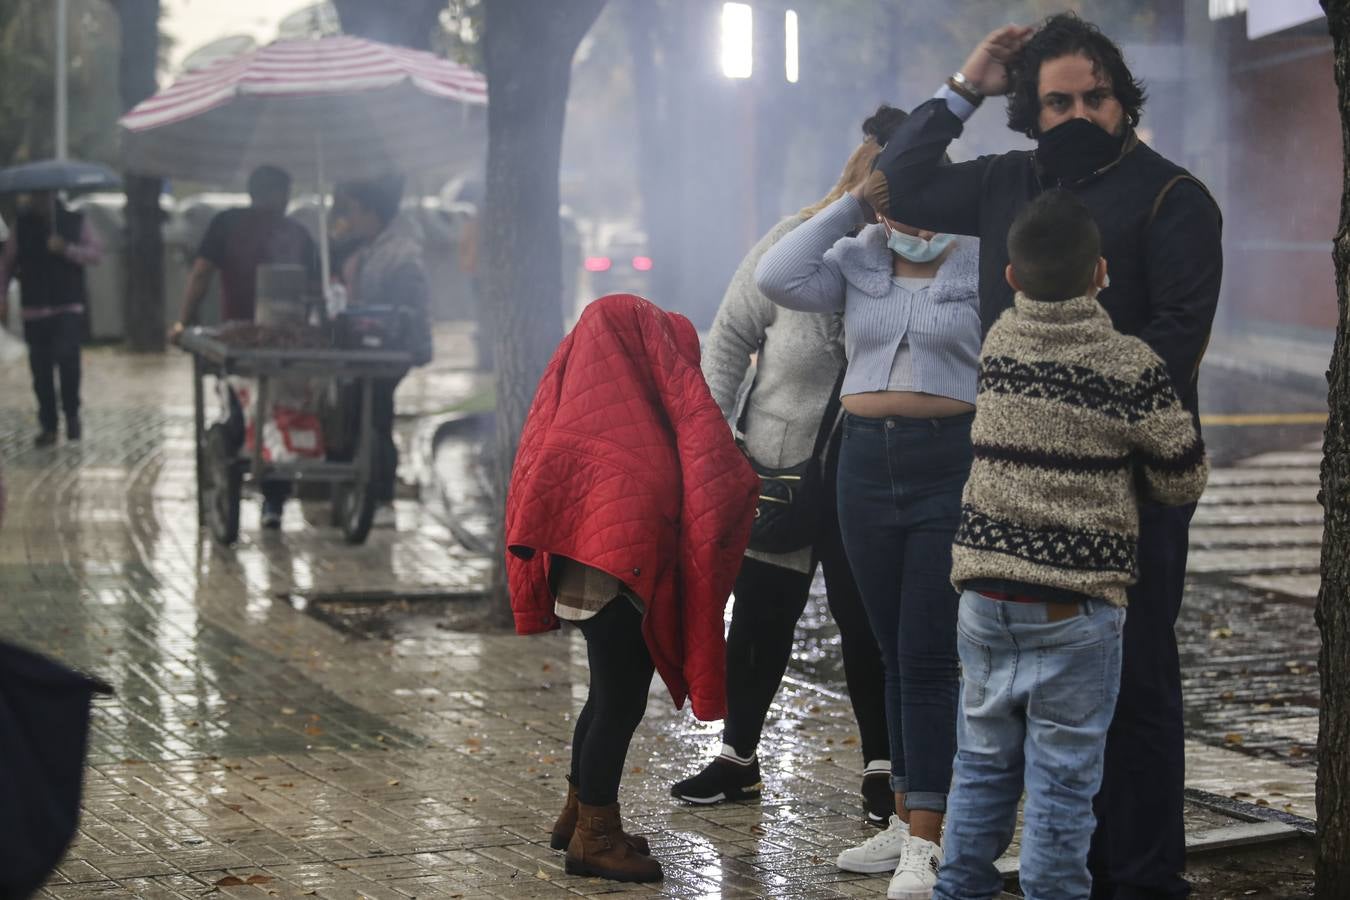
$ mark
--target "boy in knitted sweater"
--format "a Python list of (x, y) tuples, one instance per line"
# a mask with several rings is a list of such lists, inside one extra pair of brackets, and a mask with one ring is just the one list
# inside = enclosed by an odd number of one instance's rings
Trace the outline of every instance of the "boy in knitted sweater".
[(1135, 581), (1139, 503), (1188, 504), (1199, 499), (1209, 468), (1191, 415), (1183, 409), (1162, 360), (1139, 339), (1117, 333), (1095, 295), (1108, 283), (1098, 230), (1087, 208), (1069, 192), (1055, 190), (1031, 203), (1009, 229), (1007, 280), (1017, 292), (1014, 305), (992, 326), (983, 345), (973, 437), (975, 455), (953, 552), (952, 582), (961, 592), (958, 641), (963, 677), (957, 753), (944, 842), (945, 858), (933, 896), (942, 900), (997, 897), (1002, 885), (994, 864), (1012, 840), (1020, 795), (1026, 790), (1019, 874), (1027, 898), (1088, 898), (1092, 886), (1085, 859), (1095, 824), (1091, 802), (1101, 783), (1104, 746), (1119, 687), (1126, 587)]

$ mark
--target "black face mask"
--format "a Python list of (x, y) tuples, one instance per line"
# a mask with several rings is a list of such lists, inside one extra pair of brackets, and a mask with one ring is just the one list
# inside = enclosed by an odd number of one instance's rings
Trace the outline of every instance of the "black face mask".
[(1124, 137), (1115, 137), (1087, 119), (1074, 118), (1041, 134), (1038, 139), (1036, 159), (1048, 175), (1057, 179), (1085, 177), (1112, 163), (1121, 155)]

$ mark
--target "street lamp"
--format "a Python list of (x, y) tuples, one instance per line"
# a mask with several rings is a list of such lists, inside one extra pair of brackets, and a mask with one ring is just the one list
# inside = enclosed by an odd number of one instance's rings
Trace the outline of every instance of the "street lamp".
[(55, 106), (55, 156), (59, 161), (68, 157), (68, 93), (67, 0), (57, 0), (55, 11)]

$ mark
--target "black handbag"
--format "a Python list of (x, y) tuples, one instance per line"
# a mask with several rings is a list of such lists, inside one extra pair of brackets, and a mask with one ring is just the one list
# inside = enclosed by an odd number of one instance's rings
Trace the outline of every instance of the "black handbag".
[(737, 424), (737, 443), (760, 479), (761, 486), (749, 543), (750, 550), (766, 553), (786, 553), (804, 549), (814, 543), (826, 518), (823, 507), (826, 495), (823, 483), (821, 457), (835, 426), (840, 404), (840, 392), (845, 372), (842, 368), (832, 390), (810, 457), (795, 465), (782, 468), (773, 468), (760, 464), (747, 451), (742, 437), (749, 400), (755, 390), (753, 381)]

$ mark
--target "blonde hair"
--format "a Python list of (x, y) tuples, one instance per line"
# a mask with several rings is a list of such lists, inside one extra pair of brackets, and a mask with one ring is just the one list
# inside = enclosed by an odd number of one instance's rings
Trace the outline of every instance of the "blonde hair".
[(808, 219), (866, 180), (871, 170), (872, 165), (882, 148), (870, 134), (852, 153), (846, 163), (840, 177), (830, 192), (818, 201), (802, 209), (799, 213), (802, 217)]

